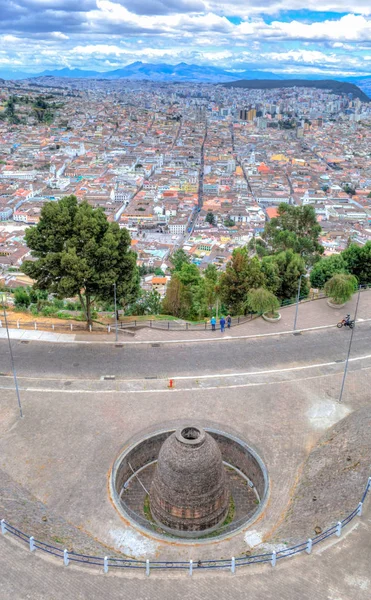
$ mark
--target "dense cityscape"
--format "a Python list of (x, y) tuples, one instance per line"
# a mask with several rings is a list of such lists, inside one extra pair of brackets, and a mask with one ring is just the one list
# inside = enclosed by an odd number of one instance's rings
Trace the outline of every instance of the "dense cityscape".
[(234, 250), (256, 242), (281, 203), (297, 206), (312, 205), (322, 229), (319, 240), (326, 255), (338, 254), (352, 242), (363, 245), (371, 239), (371, 105), (349, 95), (336, 95), (327, 90), (296, 88), (264, 90), (246, 90), (213, 85), (121, 81), (78, 80), (44, 77), (39, 80), (4, 82), (0, 90), (0, 247), (1, 283), (11, 288), (31, 283), (22, 274), (22, 262), (31, 255), (24, 238), (26, 228), (38, 223), (43, 204), (71, 195), (103, 209), (108, 219), (128, 229), (142, 275), (142, 287), (147, 290), (156, 289), (163, 298), (170, 277), (172, 253), (181, 248), (202, 271), (212, 264), (220, 271), (224, 270)]

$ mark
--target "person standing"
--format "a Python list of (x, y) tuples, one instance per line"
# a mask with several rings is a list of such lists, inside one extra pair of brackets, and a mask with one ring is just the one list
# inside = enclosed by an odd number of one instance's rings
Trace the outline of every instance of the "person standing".
[(212, 331), (215, 331), (216, 329), (216, 318), (213, 316), (211, 319), (211, 321)]
[(226, 320), (227, 322), (227, 328), (230, 329), (231, 327), (231, 322), (232, 320), (230, 315), (228, 315)]
[(222, 316), (220, 319), (220, 327), (221, 333), (224, 333), (225, 329), (225, 325), (226, 321), (224, 317)]

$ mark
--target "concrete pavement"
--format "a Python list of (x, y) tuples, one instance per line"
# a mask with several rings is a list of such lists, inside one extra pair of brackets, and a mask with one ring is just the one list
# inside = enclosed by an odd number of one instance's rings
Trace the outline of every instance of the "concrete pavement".
[(311, 556), (301, 555), (277, 563), (275, 568), (265, 565), (250, 566), (237, 571), (235, 575), (225, 571), (195, 572), (192, 578), (183, 572), (153, 572), (148, 579), (143, 573), (123, 572), (110, 572), (106, 574), (72, 565), (65, 567), (59, 561), (47, 556), (29, 552), (16, 542), (0, 536), (0, 597), (5, 599), (24, 600), (98, 600), (105, 598), (112, 600), (121, 600), (130, 598), (134, 600), (179, 600), (185, 597), (197, 600), (217, 600), (229, 598), (236, 600), (369, 600), (371, 593), (371, 582), (369, 562), (371, 551), (371, 511), (369, 502), (360, 520), (353, 521), (350, 527), (340, 539), (331, 538), (324, 546), (318, 546)]

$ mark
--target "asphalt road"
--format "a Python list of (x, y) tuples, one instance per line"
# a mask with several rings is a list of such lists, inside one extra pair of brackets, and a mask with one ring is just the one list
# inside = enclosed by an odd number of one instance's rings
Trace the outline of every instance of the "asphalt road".
[[(113, 375), (118, 378), (172, 377), (190, 375), (234, 373), (279, 368), (288, 366), (344, 360), (347, 354), (350, 336), (350, 331), (334, 329), (330, 329), (294, 335), (290, 334), (271, 337), (217, 342), (191, 343), (152, 346), (148, 344), (117, 347), (113, 345), (91, 344), (71, 344), (30, 342), (26, 344), (19, 341), (12, 342), (17, 374), (24, 377), (68, 377), (92, 379), (106, 375)], [(371, 354), (371, 323), (367, 322), (358, 325), (353, 337), (352, 356), (361, 356)], [(0, 374), (10, 374), (10, 357), (6, 340), (0, 340)]]

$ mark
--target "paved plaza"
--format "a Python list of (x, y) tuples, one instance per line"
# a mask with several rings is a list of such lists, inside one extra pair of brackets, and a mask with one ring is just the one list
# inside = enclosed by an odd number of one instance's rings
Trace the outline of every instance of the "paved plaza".
[[(1, 416), (0, 420), (1, 516), (11, 523), (45, 541), (94, 554), (122, 554), (138, 558), (199, 561), (208, 558), (227, 558), (249, 552), (278, 549), (301, 532), (300, 541), (314, 534), (314, 528), (330, 525), (356, 507), (369, 474), (369, 449), (363, 429), (369, 421), (369, 387), (371, 326), (364, 306), (362, 320), (356, 328), (343, 403), (338, 400), (350, 332), (332, 329), (243, 340), (233, 340), (173, 345), (122, 347), (109, 346), (13, 341), (13, 347), (19, 378), (24, 418), (19, 420), (5, 343), (0, 341), (0, 370)], [(113, 461), (127, 443), (161, 426), (190, 421), (219, 427), (247, 441), (263, 458), (270, 476), (270, 497), (260, 518), (247, 529), (225, 540), (187, 545), (162, 541), (134, 529), (117, 513), (108, 496), (108, 480)], [(369, 597), (370, 585), (366, 555), (370, 553), (370, 508), (366, 502), (364, 515), (351, 523), (341, 539), (333, 538), (316, 548), (315, 554), (278, 562), (274, 570), (268, 565), (248, 567), (233, 575), (227, 572), (195, 572), (193, 580), (185, 573), (151, 573), (150, 579), (132, 572), (106, 574), (73, 565), (67, 567), (39, 553), (33, 554), (6, 537), (0, 539), (0, 597), (44, 599), (103, 597), (168, 598), (191, 594), (196, 598), (223, 598), (232, 592), (235, 598), (271, 599), (362, 600)], [(290, 513), (300, 481), (305, 487), (310, 457), (317, 451), (321, 477), (314, 475), (322, 483), (328, 468), (335, 473), (344, 490), (312, 511), (312, 497), (317, 493), (314, 482), (307, 486), (309, 502), (301, 504), (302, 518), (295, 513), (295, 528), (290, 530)], [(353, 445), (347, 445), (347, 418), (359, 437)], [(340, 455), (329, 452), (334, 435), (338, 441)], [(175, 375), (175, 389), (168, 389), (168, 377)]]

